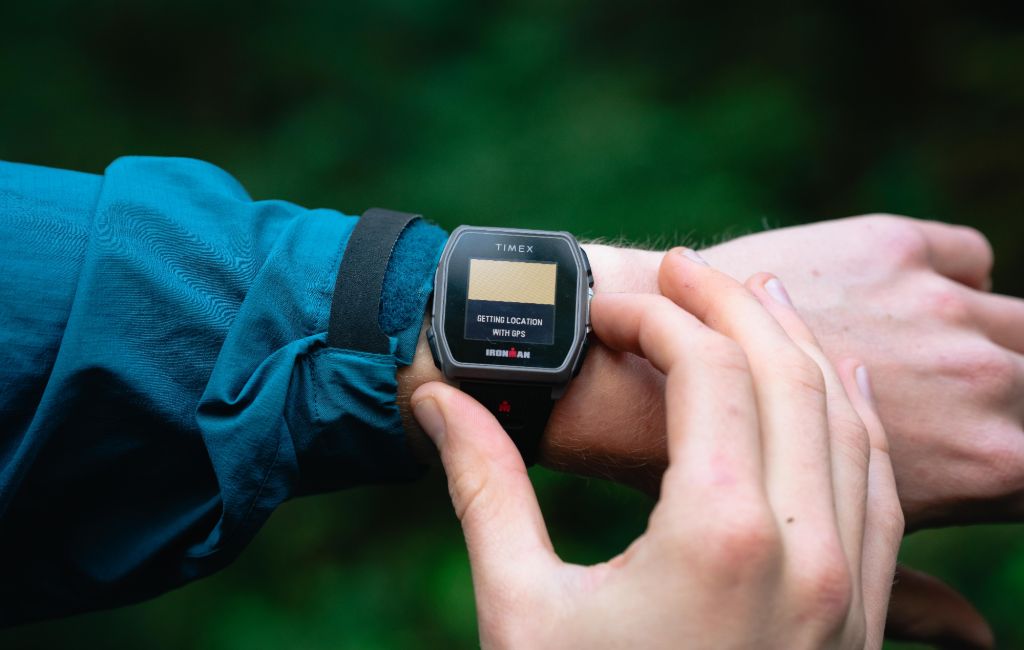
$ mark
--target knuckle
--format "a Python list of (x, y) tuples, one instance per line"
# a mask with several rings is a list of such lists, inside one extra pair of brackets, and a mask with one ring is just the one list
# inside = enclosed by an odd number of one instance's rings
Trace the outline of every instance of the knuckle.
[(958, 353), (947, 360), (946, 374), (952, 376), (967, 386), (971, 393), (1000, 403), (1015, 398), (1020, 378), (1020, 371), (1014, 358), (1011, 353), (993, 344), (987, 342), (981, 345), (963, 347)]
[(879, 504), (876, 507), (880, 531), (884, 537), (894, 543), (898, 543), (902, 538), (905, 532), (905, 516), (902, 507), (895, 493), (892, 496), (885, 499)]
[(868, 467), (871, 448), (868, 431), (860, 417), (851, 409), (842, 409), (839, 413), (830, 414), (833, 432), (832, 440), (837, 449), (859, 468), (863, 469)]
[(820, 622), (831, 628), (837, 627), (845, 622), (854, 600), (852, 575), (837, 539), (834, 543), (826, 544), (811, 557), (799, 563), (799, 568), (793, 578), (796, 602), (807, 617)]
[(489, 480), (487, 471), (482, 466), (474, 471), (461, 471), (449, 476), (449, 491), (457, 518), (464, 524), (470, 519), (485, 516), (489, 509), (489, 502), (493, 499), (487, 485)]
[(976, 228), (966, 225), (957, 226), (966, 238), (973, 240), (973, 247), (982, 252), (985, 271), (990, 272), (994, 264), (994, 251), (991, 243), (985, 234)]
[(1021, 432), (1019, 425), (1005, 425), (994, 430), (980, 440), (976, 440), (972, 452), (976, 459), (978, 475), (986, 477), (978, 485), (980, 496), (988, 498), (1000, 498), (1012, 494), (1024, 494), (1024, 445), (1020, 441)]
[(706, 535), (694, 541), (699, 546), (696, 550), (703, 566), (718, 576), (739, 579), (752, 573), (760, 573), (773, 566), (781, 556), (782, 545), (781, 536), (776, 523), (767, 507), (752, 506), (727, 517), (718, 517)]
[(675, 341), (679, 339), (678, 326), (678, 319), (680, 308), (673, 303), (667, 298), (659, 296), (654, 299), (653, 308), (644, 311), (640, 317), (639, 326), (639, 338), (641, 348), (648, 349), (660, 348), (662, 343), (668, 341)]
[(795, 390), (811, 394), (816, 397), (824, 397), (826, 393), (826, 383), (822, 369), (809, 355), (795, 347), (779, 350), (775, 355), (778, 371), (782, 375), (785, 385)]
[(873, 214), (864, 216), (864, 225), (872, 229), (878, 238), (877, 243), (884, 258), (890, 260), (900, 267), (912, 267), (919, 266), (927, 262), (928, 254), (928, 247), (927, 240), (923, 232), (908, 218), (890, 214)]
[(922, 295), (924, 313), (943, 322), (958, 324), (964, 324), (970, 322), (972, 314), (966, 290), (951, 282), (943, 281), (940, 285), (930, 291), (925, 291)]
[(741, 346), (733, 340), (723, 335), (717, 333), (713, 333), (701, 344), (695, 357), (711, 368), (729, 370), (746, 374), (750, 372), (749, 363), (746, 355)]

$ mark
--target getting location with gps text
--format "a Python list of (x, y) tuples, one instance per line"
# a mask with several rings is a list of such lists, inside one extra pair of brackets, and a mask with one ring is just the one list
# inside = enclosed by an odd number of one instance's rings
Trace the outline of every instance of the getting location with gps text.
[(554, 339), (555, 295), (557, 264), (546, 262), (526, 262), (477, 259), (470, 259), (470, 267), (466, 314), (465, 335), (467, 339), (517, 342), (550, 345)]

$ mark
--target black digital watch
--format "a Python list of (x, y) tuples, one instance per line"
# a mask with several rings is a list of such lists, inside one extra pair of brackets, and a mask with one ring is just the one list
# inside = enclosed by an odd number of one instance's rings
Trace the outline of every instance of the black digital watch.
[(528, 464), (534, 461), (540, 440), (554, 404), (581, 367), (590, 335), (589, 310), (594, 281), (586, 253), (570, 233), (517, 229), (461, 226), (451, 234), (436, 271), (431, 324), (426, 334), (435, 363), (444, 375), (490, 410), (512, 438)]

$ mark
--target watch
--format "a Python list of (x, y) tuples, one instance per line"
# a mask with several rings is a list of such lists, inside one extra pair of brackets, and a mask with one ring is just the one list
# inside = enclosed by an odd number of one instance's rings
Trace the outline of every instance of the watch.
[(461, 226), (451, 234), (436, 270), (431, 322), (426, 334), (434, 361), (445, 377), (484, 405), (512, 438), (528, 465), (534, 461), (552, 407), (582, 366), (590, 336), (590, 300), (593, 295), (593, 275), (585, 252), (570, 233), (519, 229)]

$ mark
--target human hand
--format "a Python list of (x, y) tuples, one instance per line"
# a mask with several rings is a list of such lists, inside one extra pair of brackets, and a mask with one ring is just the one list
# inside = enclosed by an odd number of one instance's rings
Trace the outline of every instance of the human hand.
[(866, 376), (859, 363), (847, 360), (835, 371), (796, 312), (784, 302), (774, 301), (764, 287), (768, 276), (755, 276), (745, 288), (721, 273), (670, 252), (661, 267), (662, 284), (685, 310), (659, 295), (601, 295), (593, 298), (592, 317), (595, 333), (614, 350), (644, 355), (663, 374), (669, 463), (648, 530), (620, 556), (591, 568), (565, 564), (555, 555), (520, 455), (493, 417), (470, 397), (437, 381), (423, 385), (411, 396), (416, 417), (440, 450), (456, 512), (462, 522), (472, 566), (483, 647), (751, 647), (878, 647), (903, 523), (882, 426), (872, 408)]
[[(832, 360), (855, 355), (871, 367), (878, 391), (878, 408), (889, 433), (895, 470), (908, 528), (1022, 519), (1024, 511), (1024, 300), (988, 293), (991, 250), (982, 236), (973, 229), (892, 216), (867, 216), (758, 233), (701, 251), (712, 264), (739, 279), (763, 268), (777, 275), (788, 287), (798, 309)], [(553, 414), (540, 459), (549, 466), (573, 472), (607, 477), (654, 493), (665, 462), (659, 376), (646, 362), (596, 346)], [(589, 245), (598, 291), (658, 292), (657, 271), (663, 253)], [(592, 416), (589, 405), (602, 403), (601, 417)]]
[(986, 521), (1020, 520), (1024, 515), (1024, 344), (1024, 300), (989, 293), (992, 255), (988, 242), (974, 229), (889, 216), (869, 216), (772, 231), (738, 239), (702, 252), (716, 266), (738, 278), (761, 268), (776, 274), (789, 290), (799, 311), (832, 359), (858, 356), (872, 369), (881, 417), (888, 431), (897, 482), (909, 529)]

